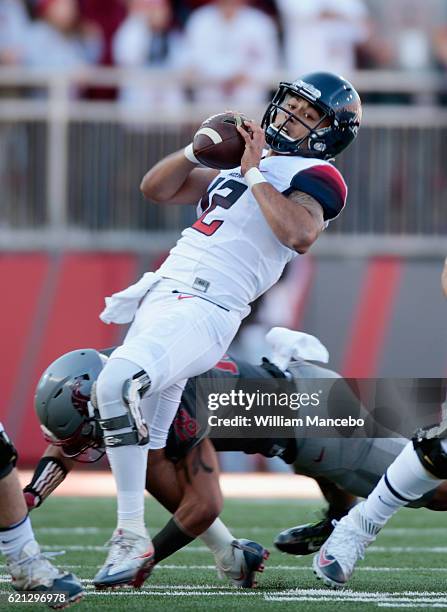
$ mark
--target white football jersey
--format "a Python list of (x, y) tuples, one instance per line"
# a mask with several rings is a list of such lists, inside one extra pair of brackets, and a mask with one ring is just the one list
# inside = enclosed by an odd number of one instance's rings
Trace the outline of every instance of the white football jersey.
[[(176, 245), (158, 271), (162, 276), (174, 279), (188, 285), (196, 292), (201, 292), (207, 298), (232, 310), (248, 314), (248, 304), (265, 292), (279, 279), (285, 266), (297, 253), (281, 243), (270, 228), (255, 198), (246, 184), (239, 168), (221, 171), (210, 185), (207, 193), (198, 205), (198, 220), (190, 227), (184, 230)], [(298, 190), (308, 193), (320, 202), (327, 221), (337, 216), (343, 207), (346, 199), (346, 186), (339, 172), (328, 162), (313, 158), (273, 155), (262, 159), (260, 169), (267, 180), (281, 193)]]

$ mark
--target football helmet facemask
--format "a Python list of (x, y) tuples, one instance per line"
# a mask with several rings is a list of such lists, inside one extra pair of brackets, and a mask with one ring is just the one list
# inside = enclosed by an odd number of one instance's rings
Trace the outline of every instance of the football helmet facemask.
[(93, 349), (84, 349), (70, 352), (58, 358), (45, 370), (38, 383), (35, 395), (35, 408), (45, 439), (52, 444), (60, 447), (66, 457), (82, 462), (93, 462), (98, 460), (104, 455), (103, 434), (98, 422), (99, 413), (91, 401), (92, 388), (104, 366), (108, 358)]
[[(281, 82), (263, 117), (261, 125), (264, 129), (266, 141), (272, 150), (279, 154), (318, 158), (327, 160), (333, 158), (345, 149), (356, 137), (360, 126), (362, 114), (361, 100), (353, 85), (343, 78), (334, 74), (326, 72), (316, 72), (308, 74), (293, 82)], [(320, 114), (320, 119), (315, 127), (310, 126), (297, 116), (291, 113), (284, 104), (288, 96), (299, 97), (309, 101)], [(310, 131), (304, 137), (297, 139), (291, 138), (284, 130), (287, 124), (293, 117)], [(287, 116), (278, 127), (274, 123), (279, 111)], [(328, 119), (330, 125), (324, 125)]]

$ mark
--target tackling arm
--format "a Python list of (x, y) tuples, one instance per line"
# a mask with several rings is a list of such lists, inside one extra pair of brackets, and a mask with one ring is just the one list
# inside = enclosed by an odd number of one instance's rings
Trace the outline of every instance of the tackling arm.
[(51, 445), (47, 448), (37, 465), (30, 483), (23, 489), (28, 511), (40, 506), (43, 502), (63, 481), (68, 473), (74, 465), (74, 461), (64, 456), (59, 447)]

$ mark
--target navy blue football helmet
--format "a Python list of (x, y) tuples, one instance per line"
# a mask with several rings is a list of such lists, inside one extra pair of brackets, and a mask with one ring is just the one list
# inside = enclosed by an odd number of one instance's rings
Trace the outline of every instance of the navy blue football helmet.
[[(281, 82), (263, 117), (261, 124), (265, 131), (266, 142), (275, 152), (285, 155), (294, 155), (324, 159), (329, 159), (334, 157), (344, 150), (355, 138), (359, 129), (362, 115), (361, 100), (353, 85), (338, 75), (326, 72), (316, 72), (305, 75), (293, 82)], [(288, 95), (303, 98), (311, 103), (320, 113), (320, 121), (313, 129), (302, 120), (291, 113), (283, 104)], [(301, 139), (292, 139), (283, 129), (292, 117), (296, 119), (310, 131)], [(280, 126), (273, 125), (279, 110), (287, 116)], [(327, 118), (330, 122), (328, 126), (320, 127)]]

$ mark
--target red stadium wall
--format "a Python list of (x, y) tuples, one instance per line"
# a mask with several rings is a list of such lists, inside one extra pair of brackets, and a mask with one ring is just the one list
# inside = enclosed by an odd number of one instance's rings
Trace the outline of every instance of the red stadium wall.
[[(294, 325), (319, 337), (329, 347), (332, 367), (350, 376), (444, 376), (447, 369), (446, 306), (439, 287), (439, 278), (442, 265), (439, 261), (380, 257), (369, 259), (314, 258), (308, 267), (300, 297), (287, 294), (294, 312)], [(142, 272), (156, 267), (163, 255), (154, 260), (128, 253), (110, 254), (101, 253), (31, 254), (0, 254), (0, 271), (2, 282), (2, 314), (0, 326), (3, 345), (0, 357), (0, 373), (2, 396), (0, 419), (20, 451), (22, 466), (33, 463), (45, 447), (33, 410), (33, 393), (37, 380), (50, 362), (66, 351), (81, 347), (101, 348), (118, 344), (125, 330), (115, 326), (104, 325), (98, 318), (106, 296), (133, 282)]]

